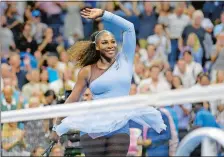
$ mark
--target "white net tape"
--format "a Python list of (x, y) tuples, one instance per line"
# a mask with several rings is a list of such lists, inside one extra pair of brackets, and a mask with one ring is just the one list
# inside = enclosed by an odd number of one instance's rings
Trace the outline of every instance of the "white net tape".
[[(109, 99), (98, 100), (87, 102), (80, 102), (68, 104), (62, 104), (53, 106), (49, 106), (38, 108), (26, 109), (11, 111), (2, 112), (1, 117), (1, 123), (25, 121), (54, 118), (59, 117), (66, 117), (71, 115), (75, 117), (75, 116), (79, 117), (86, 113), (86, 111), (90, 111), (100, 110), (100, 112), (121, 110), (125, 110), (136, 107), (136, 104), (141, 107), (150, 105), (151, 106), (156, 106), (156, 107), (172, 105), (177, 104), (192, 103), (204, 101), (210, 101), (223, 99), (224, 95), (224, 84), (220, 84), (216, 85), (212, 85), (204, 87), (200, 87), (187, 89), (183, 89), (164, 92), (156, 94), (148, 94), (132, 96), (128, 96), (124, 97)], [(116, 105), (116, 107), (113, 106)]]

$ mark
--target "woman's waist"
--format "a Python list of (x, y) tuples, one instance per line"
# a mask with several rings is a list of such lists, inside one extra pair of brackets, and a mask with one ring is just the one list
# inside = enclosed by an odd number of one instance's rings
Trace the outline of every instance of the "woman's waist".
[[(121, 133), (125, 133), (129, 135), (130, 134), (129, 127), (129, 123), (127, 123), (127, 124), (120, 128), (116, 130), (112, 130), (111, 132), (105, 133), (106, 135), (104, 136), (108, 137), (112, 136), (112, 135)], [(80, 135), (81, 136), (88, 133), (85, 132), (82, 132), (81, 130)], [(106, 125), (105, 127), (107, 127)]]

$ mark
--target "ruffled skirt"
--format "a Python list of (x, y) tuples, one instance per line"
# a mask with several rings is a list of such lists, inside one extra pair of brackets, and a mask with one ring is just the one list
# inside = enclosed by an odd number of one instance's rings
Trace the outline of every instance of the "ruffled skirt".
[(66, 133), (71, 130), (78, 130), (89, 134), (93, 139), (99, 137), (107, 135), (122, 128), (123, 127), (131, 120), (143, 126), (148, 126), (148, 127), (153, 129), (157, 132), (160, 133), (161, 131), (166, 129), (166, 125), (165, 125), (160, 112), (156, 109), (153, 107), (146, 105), (141, 105), (139, 106), (137, 105), (133, 107), (127, 107), (124, 109), (120, 109), (119, 111), (119, 106), (114, 106), (118, 108), (117, 109), (105, 111), (103, 111), (100, 109), (94, 109), (94, 106), (92, 107), (87, 111), (81, 117), (69, 116), (67, 118), (63, 119), (61, 124), (56, 127), (56, 131), (59, 136), (60, 136)]

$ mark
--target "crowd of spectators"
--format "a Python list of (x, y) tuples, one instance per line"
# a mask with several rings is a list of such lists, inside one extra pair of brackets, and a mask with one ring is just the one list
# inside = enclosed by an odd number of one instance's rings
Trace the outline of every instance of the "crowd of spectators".
[[(205, 1), (202, 8), (196, 8), (191, 1), (181, 2), (114, 1), (106, 2), (97, 1), (55, 2), (34, 1), (26, 2), (10, 2), (0, 2), (0, 9), (1, 23), (0, 27), (1, 59), (1, 111), (17, 110), (27, 108), (36, 108), (51, 105), (55, 105), (64, 101), (66, 91), (71, 91), (76, 82), (77, 76), (80, 69), (76, 68), (65, 51), (78, 40), (88, 40), (92, 32), (106, 29), (113, 33), (119, 46), (122, 44), (122, 34), (121, 30), (108, 22), (100, 19), (94, 21), (80, 17), (80, 9), (87, 7), (94, 7), (101, 8), (123, 17), (134, 24), (137, 38), (134, 66), (134, 72), (130, 95), (145, 93), (157, 93), (170, 90), (185, 88), (195, 88), (215, 84), (224, 83), (224, 2), (212, 1)], [(206, 126), (219, 127), (224, 126), (224, 100), (193, 104), (178, 104), (160, 109), (164, 120), (168, 127), (166, 131), (159, 134), (152, 129), (132, 128), (129, 155), (134, 156), (142, 154), (142, 147), (146, 148), (145, 152), (151, 155), (174, 155), (178, 142), (193, 128)], [(39, 156), (49, 144), (49, 136), (55, 120), (39, 120), (35, 121), (2, 124), (2, 151), (3, 155)], [(52, 156), (63, 156), (65, 145), (57, 144), (52, 151)], [(91, 93), (88, 88), (81, 100), (86, 101), (91, 99)], [(143, 135), (140, 141), (141, 133)]]

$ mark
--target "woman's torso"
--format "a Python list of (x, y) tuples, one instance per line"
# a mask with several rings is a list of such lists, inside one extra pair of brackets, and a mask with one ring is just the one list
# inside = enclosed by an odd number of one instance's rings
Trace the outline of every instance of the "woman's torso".
[[(110, 98), (123, 96), (127, 96), (129, 93), (133, 71), (131, 67), (129, 62), (126, 60), (125, 55), (121, 53), (122, 54), (119, 54), (116, 60), (108, 69), (103, 71), (103, 72), (98, 69), (96, 65), (91, 65), (91, 70), (93, 70), (90, 75), (97, 73), (98, 76), (90, 76), (90, 80), (91, 82), (88, 83), (88, 87), (90, 88), (93, 98), (93, 100), (100, 99)], [(129, 124), (127, 123), (126, 125), (118, 130), (111, 133), (107, 135), (109, 137), (115, 134), (120, 133), (124, 133), (129, 134)], [(81, 132), (81, 136), (82, 135), (86, 134), (83, 132)], [(91, 77), (94, 77), (92, 81), (91, 79)], [(120, 104), (116, 104), (114, 105), (118, 105)]]
[[(132, 68), (131, 70), (128, 62), (123, 54), (119, 54), (117, 58), (113, 64), (106, 70), (104, 72), (100, 72), (98, 76), (89, 83), (89, 87), (93, 96), (93, 100), (94, 99), (111, 98), (114, 97), (127, 96), (129, 93), (130, 88), (131, 84), (132, 74), (133, 73)], [(99, 70), (96, 68), (94, 68), (94, 72), (90, 72), (93, 73), (97, 73), (95, 72)]]

